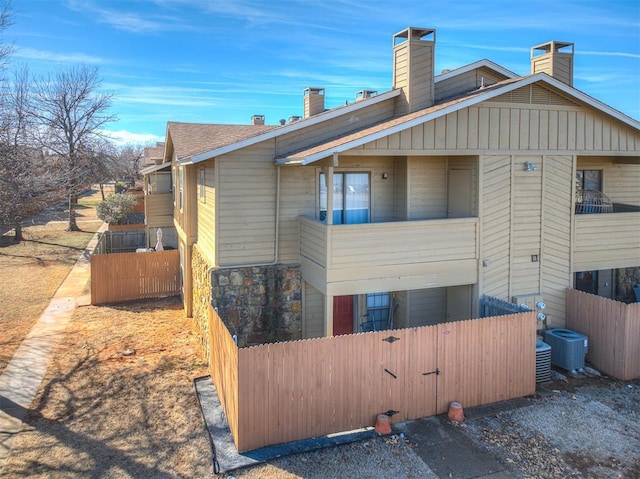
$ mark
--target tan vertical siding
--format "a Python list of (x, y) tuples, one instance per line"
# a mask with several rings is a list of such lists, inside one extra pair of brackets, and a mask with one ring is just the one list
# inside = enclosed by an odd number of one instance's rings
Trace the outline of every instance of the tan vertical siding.
[(276, 169), (273, 164), (273, 145), (269, 142), (265, 142), (219, 158), (218, 174), (219, 204), (218, 237), (219, 265), (273, 262), (275, 253)]
[(443, 218), (447, 217), (446, 175), (447, 161), (446, 157), (409, 157), (408, 162), (409, 196), (408, 215), (408, 220), (417, 220)]
[[(411, 146), (413, 150), (468, 150), (544, 150), (554, 152), (572, 152), (576, 150), (587, 152), (637, 152), (640, 148), (640, 135), (624, 124), (590, 109), (566, 104), (569, 100), (548, 90), (540, 88), (531, 90), (532, 104), (519, 104), (513, 95), (502, 98), (503, 102), (489, 101), (447, 115), (411, 128)], [(388, 137), (388, 141), (377, 141), (363, 146), (362, 149), (376, 148), (380, 150), (407, 150), (402, 140), (409, 133), (394, 133)]]
[(488, 156), (480, 158), (483, 170), (483, 183), (482, 187), (483, 201), (483, 210), (481, 219), (482, 245), (481, 259), (488, 262), (487, 266), (482, 267), (483, 281), (483, 293), (505, 300), (509, 300), (509, 291), (510, 271), (509, 267), (511, 238), (510, 233), (511, 201), (511, 164), (509, 156)]
[(303, 310), (304, 318), (304, 324), (303, 339), (324, 337), (324, 298), (323, 294), (308, 283), (304, 282), (304, 306)]
[(574, 157), (568, 156), (545, 156), (542, 170), (543, 178), (543, 203), (542, 207), (543, 215), (543, 232), (541, 250), (542, 286), (541, 292), (547, 307), (546, 312), (550, 326), (560, 327), (564, 326), (565, 312), (565, 289), (571, 285), (571, 213), (573, 206), (573, 167)]

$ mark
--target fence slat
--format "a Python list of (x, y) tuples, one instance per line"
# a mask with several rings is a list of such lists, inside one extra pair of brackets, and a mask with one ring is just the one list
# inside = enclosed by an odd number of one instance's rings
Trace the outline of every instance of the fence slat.
[[(376, 416), (390, 409), (400, 411), (393, 422), (423, 417), (446, 411), (451, 400), (461, 401), (465, 407), (531, 394), (535, 391), (535, 313), (525, 313), (417, 328), (386, 331), (263, 345), (237, 349), (227, 329), (214, 310), (210, 307), (211, 376), (216, 387), (238, 450), (244, 452), (265, 446), (375, 425)], [(392, 342), (382, 341), (390, 336), (398, 338)], [(428, 374), (437, 368), (442, 375)]]
[(95, 254), (91, 255), (91, 300), (93, 305), (103, 304), (176, 295), (180, 293), (179, 251), (174, 250), (143, 253), (129, 253)]
[(595, 367), (604, 373), (622, 380), (629, 380), (640, 376), (640, 303), (627, 304), (602, 297), (567, 288), (565, 297), (566, 303), (566, 324), (567, 328), (586, 335), (589, 342), (587, 358)]

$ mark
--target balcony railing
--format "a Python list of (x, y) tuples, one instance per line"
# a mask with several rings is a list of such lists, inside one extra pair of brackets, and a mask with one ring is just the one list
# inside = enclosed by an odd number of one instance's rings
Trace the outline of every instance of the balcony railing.
[[(357, 294), (374, 291), (407, 289), (421, 287), (426, 288), (464, 284), (474, 284), (477, 280), (478, 240), (478, 218), (464, 218), (398, 222), (343, 225), (328, 225), (312, 219), (300, 217), (300, 257), (305, 279), (326, 294)], [(389, 289), (389, 281), (398, 286)]]
[(573, 253), (573, 271), (586, 271), (640, 266), (640, 212), (636, 212), (616, 213), (588, 214), (575, 215), (575, 239)]

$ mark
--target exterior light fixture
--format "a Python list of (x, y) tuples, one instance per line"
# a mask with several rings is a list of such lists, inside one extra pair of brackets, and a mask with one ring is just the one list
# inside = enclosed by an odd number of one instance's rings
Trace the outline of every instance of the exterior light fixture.
[(536, 165), (530, 161), (525, 161), (524, 166), (524, 170), (527, 171), (534, 171), (538, 169), (537, 165)]

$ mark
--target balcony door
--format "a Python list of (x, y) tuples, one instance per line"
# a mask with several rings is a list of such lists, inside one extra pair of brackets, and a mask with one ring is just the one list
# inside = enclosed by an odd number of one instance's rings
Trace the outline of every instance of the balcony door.
[[(370, 177), (369, 173), (355, 172), (335, 172), (333, 175), (333, 224), (358, 224), (370, 222)], [(326, 179), (324, 173), (320, 173), (319, 177), (320, 205), (320, 220), (326, 222), (327, 212), (327, 197), (328, 193)]]

